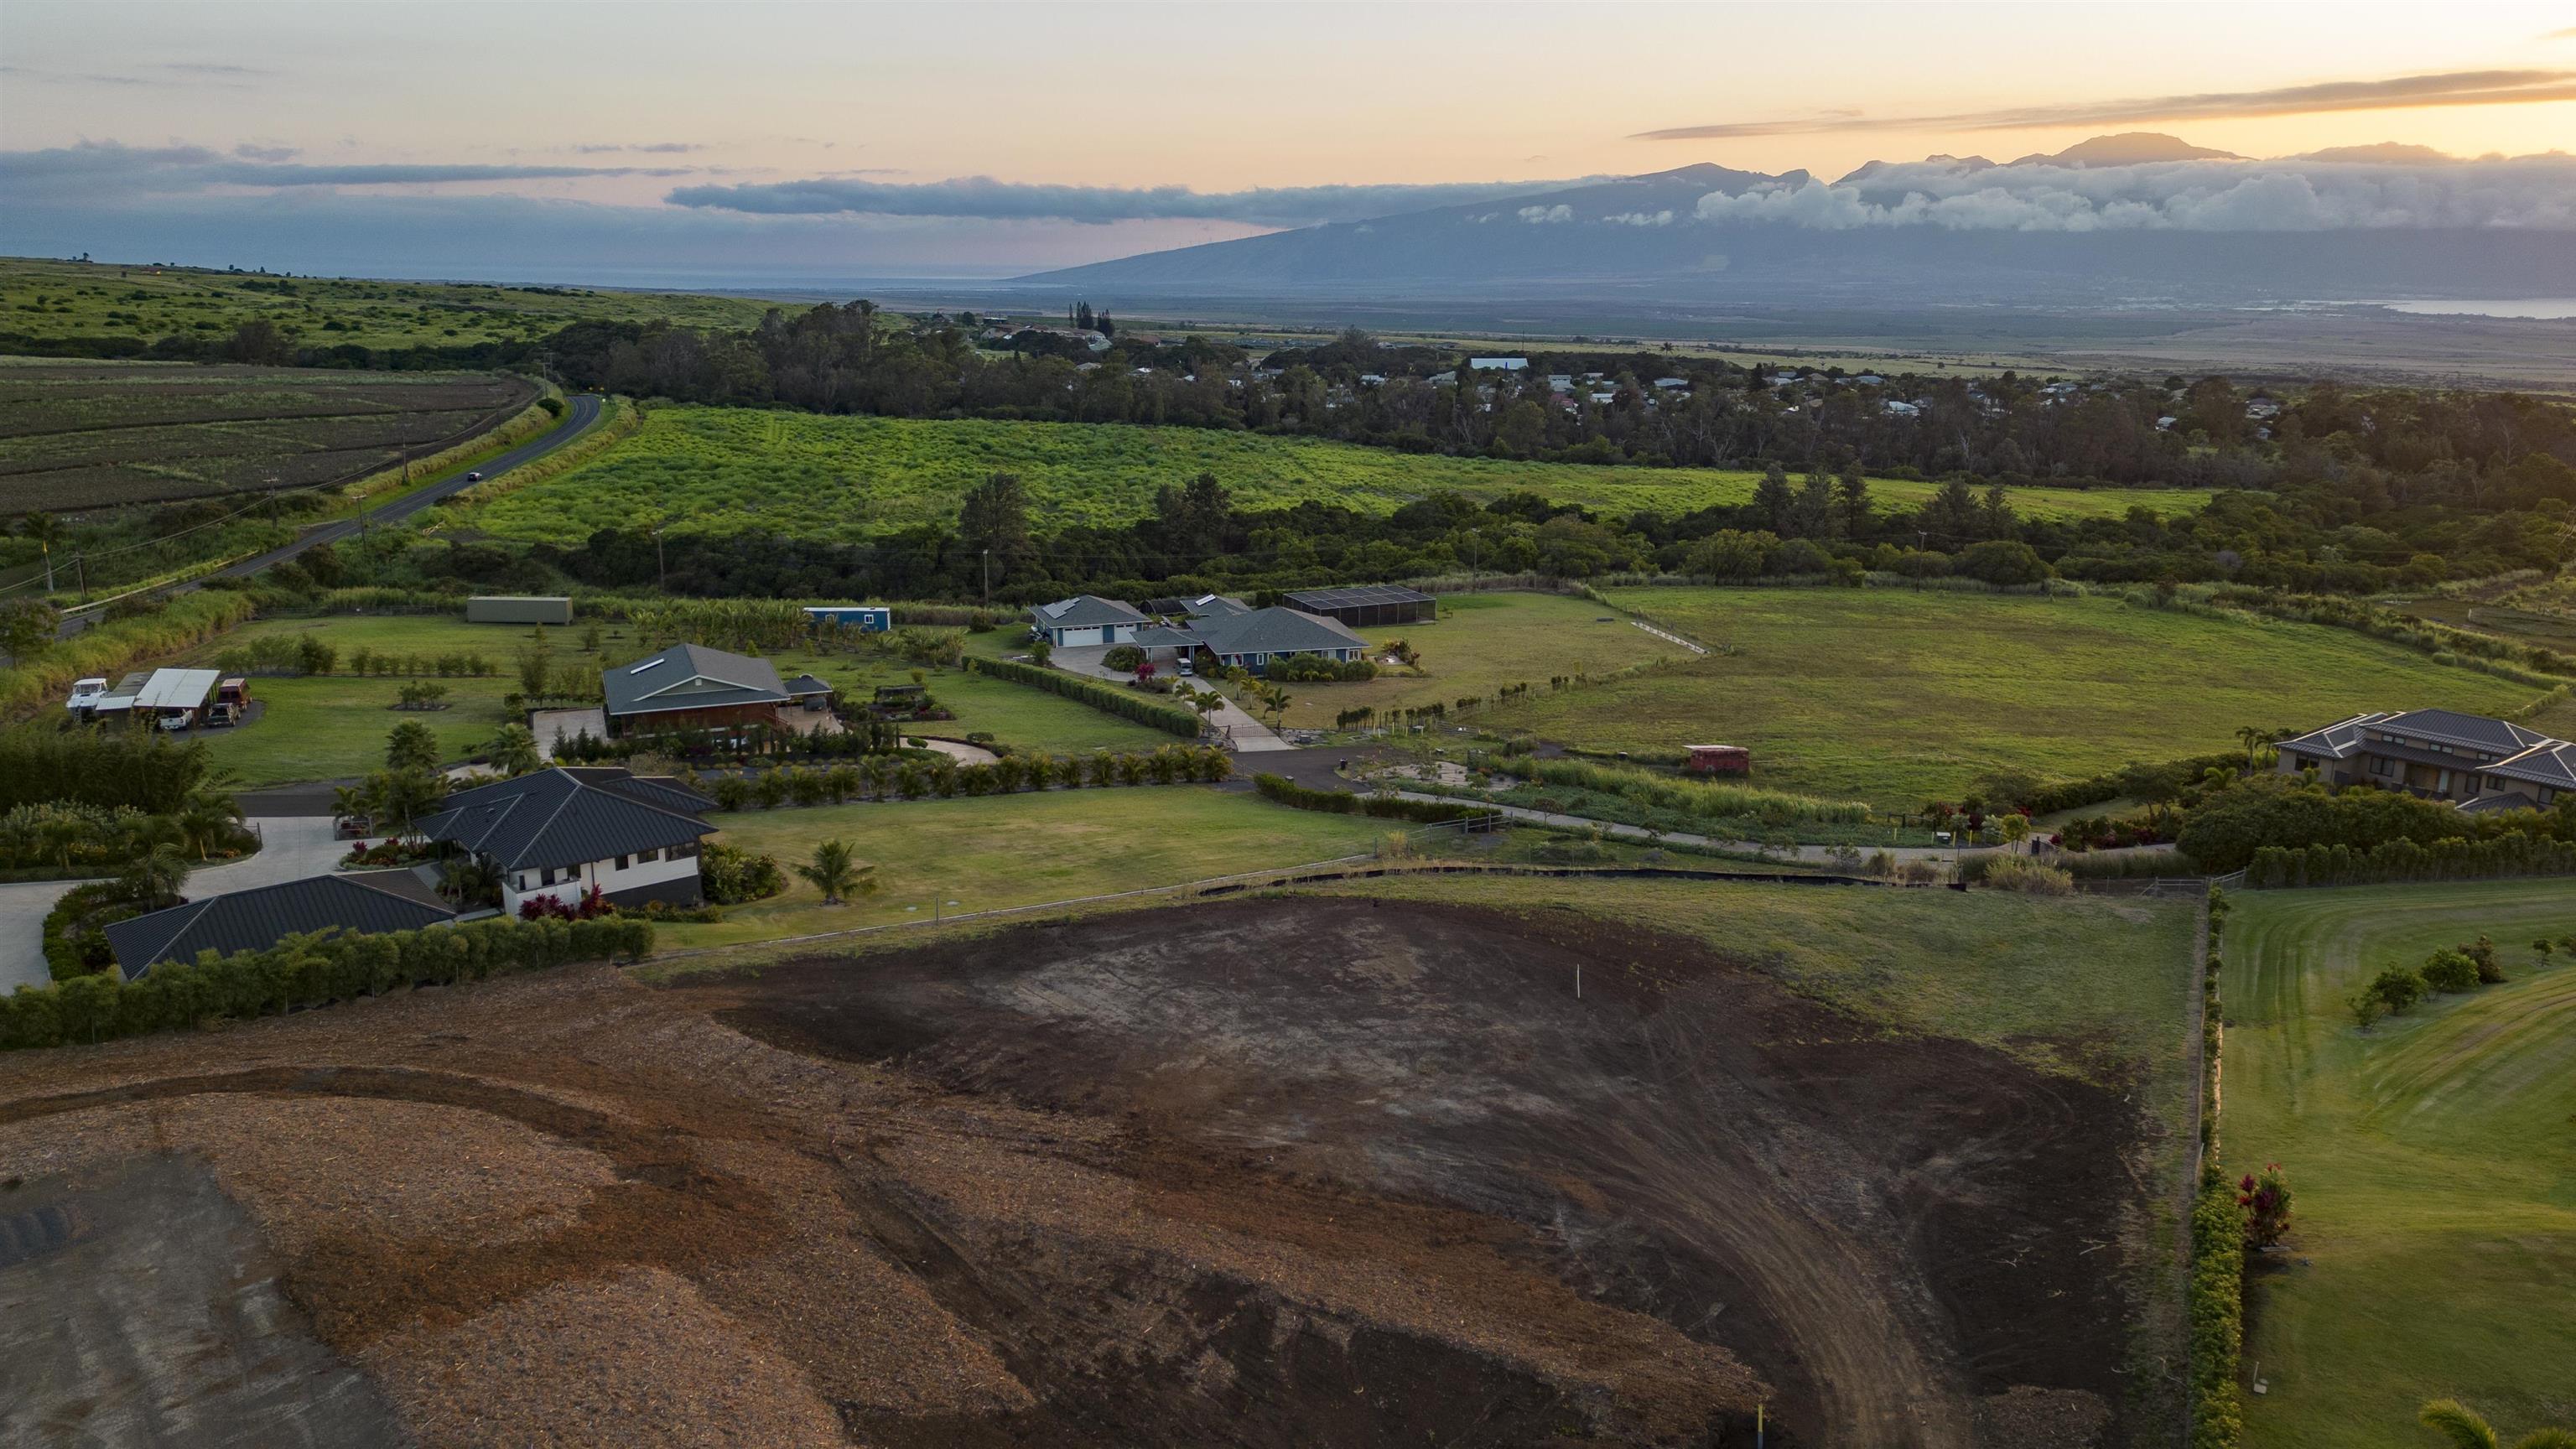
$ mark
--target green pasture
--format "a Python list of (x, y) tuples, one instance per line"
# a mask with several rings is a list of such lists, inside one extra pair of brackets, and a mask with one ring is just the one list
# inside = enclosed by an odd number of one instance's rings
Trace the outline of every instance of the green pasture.
[(517, 339), (534, 340), (580, 320), (666, 321), (679, 326), (744, 328), (756, 324), (770, 304), (754, 299), (677, 294), (350, 279), (280, 278), (205, 269), (0, 257), (0, 333), (40, 339), (123, 337), (152, 341), (177, 333), (220, 341), (250, 319), (269, 319), (296, 345), (328, 347), (348, 343), (374, 348), (459, 347)]
[[(2490, 1417), (2507, 1443), (2535, 1426), (2576, 1422), (2576, 967), (2541, 963), (2527, 943), (2576, 933), (2576, 886), (2564, 880), (2241, 893), (2227, 925), (2222, 1146), (2229, 1173), (2282, 1163), (2294, 1189), (2294, 1219), (2285, 1252), (2252, 1257), (2247, 1360), (2268, 1391), (2246, 1397), (2247, 1444), (2255, 1449), (2410, 1449), (2433, 1442), (2414, 1417), (2424, 1400), (2455, 1395)], [(2483, 933), (2496, 940), (2513, 979), (2428, 1003), (2362, 1031), (2344, 1001), (2367, 977)]]
[(1374, 681), (1290, 684), (1292, 700), (1284, 721), (1294, 727), (1329, 727), (1340, 711), (1365, 707), (1382, 712), (1491, 696), (1505, 686), (1524, 682), (1545, 693), (1552, 677), (1599, 676), (1662, 656), (1679, 656), (1688, 652), (1633, 625), (1620, 615), (1582, 598), (1538, 593), (1443, 594), (1437, 622), (1378, 626), (1360, 631), (1374, 645), (1401, 638), (1419, 652), (1421, 674), (1389, 667)]
[(1246, 793), (1173, 785), (1060, 790), (985, 797), (754, 810), (710, 816), (723, 842), (775, 856), (784, 867), (809, 859), (816, 844), (833, 837), (851, 842), (860, 860), (876, 865), (877, 892), (838, 906), (823, 906), (818, 891), (791, 873), (788, 892), (769, 901), (731, 909), (723, 923), (667, 926), (659, 944), (672, 948), (735, 943), (927, 919), (942, 914), (1075, 899), (1364, 853), (1399, 824), (1294, 810)]
[(249, 690), (262, 712), (249, 723), (221, 729), (200, 728), (190, 733), (206, 742), (215, 765), (235, 771), (244, 787), (355, 777), (382, 767), (390, 731), (405, 720), (425, 723), (439, 739), (443, 759), (452, 763), (483, 751), (502, 726), (515, 718), (504, 710), (501, 699), (518, 687), (507, 673), (495, 677), (438, 679), (449, 690), (441, 710), (397, 710), (403, 679), (346, 676), (252, 677)]
[(2237, 622), (2130, 605), (2119, 600), (1906, 590), (1657, 588), (1614, 591), (1611, 597), (1719, 650), (1588, 689), (1544, 692), (1478, 716), (1479, 723), (1593, 748), (1675, 750), (1700, 742), (1751, 746), (1755, 783), (1903, 808), (1958, 794), (1983, 772), (2009, 765), (2052, 779), (2084, 777), (2135, 761), (2155, 761), (2231, 749), (2239, 726), (2314, 727), (2361, 710), (2437, 706), (2507, 714), (2531, 705), (2541, 692), (2347, 631), (2287, 622)]
[[(952, 520), (964, 489), (998, 471), (1016, 474), (1028, 485), (1040, 525), (1129, 523), (1150, 513), (1156, 488), (1213, 472), (1242, 506), (1273, 508), (1311, 500), (1380, 514), (1443, 489), (1487, 500), (1522, 490), (1620, 515), (1647, 508), (1671, 512), (1748, 500), (1759, 475), (1754, 471), (1583, 466), (1415, 455), (1317, 440), (1181, 428), (980, 420), (912, 420), (656, 405), (639, 430), (589, 464), (488, 501), (473, 512), (476, 526), (507, 538), (557, 541), (658, 516), (703, 532), (767, 531), (853, 542), (921, 522)], [(2201, 506), (2205, 491), (2027, 489), (2012, 494), (2016, 508), (2035, 518), (2120, 517), (2134, 504), (2173, 514)], [(1932, 484), (1877, 479), (1871, 486), (1880, 506), (1917, 506), (1936, 492)]]

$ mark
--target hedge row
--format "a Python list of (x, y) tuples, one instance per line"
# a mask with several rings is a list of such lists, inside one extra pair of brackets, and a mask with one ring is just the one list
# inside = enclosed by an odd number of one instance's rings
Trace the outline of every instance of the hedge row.
[(2576, 874), (2576, 843), (2534, 837), (2515, 831), (2485, 840), (2444, 839), (2427, 846), (2408, 839), (2393, 840), (2365, 850), (2342, 844), (2259, 848), (2247, 869), (2246, 886), (2257, 888), (2285, 888)]
[[(2083, 779), (2043, 784), (2034, 798), (2026, 803), (2034, 815), (2045, 815), (2119, 799), (2126, 789), (2121, 773), (2109, 773)], [(2241, 769), (2246, 761), (2243, 751), (2213, 753), (2166, 762), (2163, 768), (2177, 772), (2183, 780), (2198, 781), (2212, 767)]]
[(43, 653), (0, 672), (0, 714), (29, 710), (61, 692), (75, 679), (92, 676), (113, 678), (140, 660), (185, 650), (252, 617), (256, 605), (248, 595), (233, 591), (208, 589), (172, 597), (157, 607), (118, 617), (121, 608), (111, 608), (103, 621), (47, 648)]
[(1094, 678), (1017, 662), (972, 656), (965, 660), (966, 668), (1015, 683), (1033, 686), (1183, 738), (1194, 739), (1201, 733), (1201, 718), (1194, 712)]
[(1263, 797), (1294, 808), (1338, 814), (1354, 814), (1426, 824), (1439, 824), (1491, 815), (1493, 811), (1459, 803), (1408, 800), (1384, 796), (1365, 796), (1349, 791), (1313, 789), (1276, 775), (1266, 773), (1255, 775), (1255, 788)]
[(379, 935), (312, 934), (289, 937), (270, 949), (219, 957), (209, 950), (191, 963), (165, 962), (131, 983), (112, 970), (0, 997), (0, 1049), (36, 1048), (97, 1041), (186, 1027), (209, 1018), (254, 1016), (380, 993), (400, 986), (443, 985), (576, 962), (640, 956), (651, 950), (655, 930), (648, 920), (605, 918), (587, 921), (490, 921)]
[(176, 743), (157, 731), (129, 729), (107, 731), (67, 730), (44, 721), (0, 730), (0, 813), (22, 806), (66, 802), (112, 810), (123, 806), (149, 814), (172, 814), (207, 778), (211, 768), (208, 748), (201, 742)]
[(2243, 1295), (2244, 1215), (2235, 1186), (2214, 1175), (2205, 1175), (2193, 1209), (2191, 1224), (2193, 1255), (2188, 1304), (2193, 1397), (2191, 1442), (2194, 1449), (2234, 1449), (2242, 1430), (2242, 1405), (2238, 1380), (2243, 1333)]

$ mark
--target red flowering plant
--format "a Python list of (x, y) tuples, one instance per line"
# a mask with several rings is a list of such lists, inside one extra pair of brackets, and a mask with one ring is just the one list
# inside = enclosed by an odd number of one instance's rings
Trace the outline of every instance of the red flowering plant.
[(2270, 1163), (2258, 1174), (2245, 1174), (2240, 1181), (2239, 1205), (2247, 1210), (2245, 1225), (2247, 1247), (2259, 1250), (2277, 1245), (2291, 1222), (2291, 1190), (2280, 1164)]
[(520, 920), (533, 921), (549, 919), (586, 920), (611, 913), (615, 909), (605, 901), (602, 889), (594, 883), (581, 894), (576, 904), (568, 905), (555, 895), (536, 895), (523, 900), (518, 912)]

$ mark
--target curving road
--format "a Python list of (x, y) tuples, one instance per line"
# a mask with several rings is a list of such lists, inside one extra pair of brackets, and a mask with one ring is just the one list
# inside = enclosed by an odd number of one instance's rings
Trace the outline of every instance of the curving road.
[[(549, 454), (594, 427), (604, 414), (604, 400), (595, 394), (568, 394), (565, 416), (556, 428), (487, 461), (458, 468), (450, 474), (383, 505), (365, 510), (363, 526), (401, 521), (434, 504)], [(354, 536), (363, 528), (360, 519), (347, 519), (312, 528), (290, 543), (215, 571), (218, 577), (248, 577), (291, 559), (312, 548)], [(94, 605), (65, 615), (57, 633), (68, 639), (102, 616), (103, 606)], [(198, 583), (187, 583), (166, 591), (173, 595), (197, 590)], [(479, 473), (481, 478), (469, 482), (468, 472)]]

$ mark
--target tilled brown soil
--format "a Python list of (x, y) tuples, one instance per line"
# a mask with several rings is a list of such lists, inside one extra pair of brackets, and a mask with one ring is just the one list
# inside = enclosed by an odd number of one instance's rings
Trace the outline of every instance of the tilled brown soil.
[[(1311, 900), (1243, 902), (1125, 915), (647, 990), (602, 969), (386, 998), (224, 1032), (0, 1059), (0, 1175), (76, 1181), (157, 1156), (201, 1162), (284, 1260), (284, 1292), (330, 1353), (360, 1366), (421, 1444), (1306, 1445), (1739, 1444), (1767, 1403), (1773, 1444), (2030, 1447), (2115, 1442), (2123, 1327), (2118, 1238), (2132, 1125), (2116, 1097), (1962, 1043), (1893, 1036), (1805, 1001), (1695, 945), (1570, 915)], [(150, 1364), (159, 1321), (129, 1314), (135, 1361)]]

